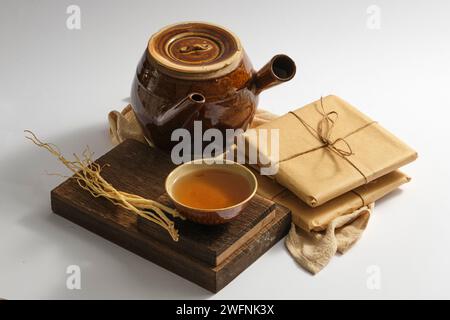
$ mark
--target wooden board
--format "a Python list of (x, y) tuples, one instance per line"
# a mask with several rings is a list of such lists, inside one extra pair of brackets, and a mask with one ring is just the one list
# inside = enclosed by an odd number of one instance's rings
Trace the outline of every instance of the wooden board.
[[(248, 205), (243, 213), (230, 222), (222, 225), (212, 226), (202, 225), (191, 222), (187, 220), (177, 220), (177, 228), (179, 232), (179, 241), (175, 243), (167, 233), (161, 231), (159, 226), (145, 219), (138, 217), (138, 229), (147, 234), (164, 243), (173, 249), (180, 252), (188, 252), (193, 257), (213, 266), (217, 266), (221, 263), (271, 221), (275, 215), (275, 203), (269, 200), (256, 195)], [(156, 200), (171, 207), (172, 206), (166, 192)]]
[[(290, 212), (286, 208), (276, 205), (269, 200), (257, 197), (252, 202), (250, 209), (243, 212), (239, 220), (226, 226), (212, 227), (198, 225), (176, 219), (176, 224), (180, 232), (180, 242), (170, 242), (165, 230), (156, 226), (139, 222), (134, 214), (101, 198), (94, 198), (88, 193), (80, 188), (74, 180), (68, 179), (51, 192), (52, 211), (155, 263), (213, 292), (220, 290), (286, 234), (290, 225)], [(118, 189), (161, 201), (167, 201), (163, 188), (165, 177), (174, 167), (169, 158), (164, 154), (136, 141), (127, 140), (96, 161), (101, 164), (109, 163), (110, 167), (105, 167), (102, 175)]]

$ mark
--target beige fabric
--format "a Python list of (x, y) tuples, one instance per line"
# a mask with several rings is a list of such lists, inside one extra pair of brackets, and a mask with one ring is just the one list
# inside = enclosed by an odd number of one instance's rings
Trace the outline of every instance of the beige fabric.
[[(345, 101), (335, 96), (328, 96), (323, 98), (324, 113), (321, 108), (321, 100), (316, 101), (267, 123), (260, 126), (255, 130), (279, 130), (279, 160), (272, 156), (270, 141), (261, 159), (261, 163), (279, 163), (279, 169), (276, 175), (272, 176), (278, 183), (284, 186), (310, 206), (314, 207), (319, 206), (347, 192), (387, 174), (416, 159), (418, 154), (399, 139)], [(258, 150), (258, 135), (252, 134), (245, 134), (246, 142), (249, 150)], [(329, 144), (326, 148), (326, 143), (319, 138), (317, 132), (321, 132)], [(328, 119), (325, 123), (322, 114), (330, 113)], [(343, 153), (352, 151), (350, 156)]]
[(109, 113), (108, 118), (110, 129), (110, 137), (114, 146), (128, 139), (133, 139), (145, 143), (144, 135), (141, 128), (137, 121), (136, 117), (132, 109), (131, 105), (127, 105), (121, 112), (113, 110)]
[[(349, 211), (339, 211), (333, 212), (334, 217), (338, 216), (330, 225), (333, 229), (321, 237), (322, 241), (316, 240), (313, 241), (301, 234), (301, 229), (294, 226), (286, 240), (286, 244), (291, 254), (305, 269), (315, 273), (325, 266), (337, 250), (343, 253), (354, 243), (358, 240), (367, 223), (369, 217), (368, 210), (358, 210), (353, 213), (339, 217), (339, 215)], [(110, 128), (110, 136), (111, 140), (114, 145), (118, 144), (127, 139), (134, 139), (145, 143), (142, 131), (130, 105), (127, 105), (121, 112), (115, 111), (111, 111), (108, 116)], [(278, 117), (264, 110), (258, 110), (250, 127), (255, 127), (268, 122)], [(287, 203), (292, 212), (300, 212), (303, 210), (297, 204), (305, 205), (299, 199), (294, 196), (295, 200), (291, 206)], [(263, 196), (269, 192), (260, 186), (258, 193)], [(318, 237), (320, 233), (312, 233), (306, 232), (303, 234)], [(294, 217), (293, 221), (297, 221)], [(298, 233), (294, 233), (296, 229)]]
[(340, 216), (331, 221), (326, 230), (321, 232), (317, 232), (313, 231), (309, 232), (297, 227), (293, 223), (284, 243), (294, 259), (304, 268), (313, 274), (317, 273), (323, 269), (337, 252), (343, 254), (360, 238), (367, 225), (371, 213), (373, 209), (373, 204), (354, 211), (353, 213)]

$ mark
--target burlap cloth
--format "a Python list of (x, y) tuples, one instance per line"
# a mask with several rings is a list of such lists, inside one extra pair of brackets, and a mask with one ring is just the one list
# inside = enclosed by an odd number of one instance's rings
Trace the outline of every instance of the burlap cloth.
[[(357, 242), (367, 225), (371, 213), (373, 209), (373, 203), (351, 213), (339, 216), (333, 219), (324, 231), (310, 231), (302, 229), (293, 224), (285, 241), (286, 246), (291, 255), (299, 265), (314, 275), (325, 267), (336, 253), (344, 254), (353, 244)], [(116, 145), (127, 139), (133, 139), (146, 143), (141, 129), (130, 104), (121, 111), (111, 111), (108, 116), (110, 131), (110, 137), (113, 144)], [(251, 126), (253, 128), (277, 118), (277, 116), (269, 112), (262, 110), (257, 110), (256, 114)]]

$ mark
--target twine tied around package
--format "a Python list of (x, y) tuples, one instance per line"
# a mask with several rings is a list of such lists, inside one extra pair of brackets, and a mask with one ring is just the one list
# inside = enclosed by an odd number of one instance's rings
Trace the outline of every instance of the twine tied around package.
[[(339, 115), (337, 111), (332, 111), (326, 112), (323, 103), (323, 99), (321, 96), (320, 103), (321, 110), (318, 110), (322, 117), (317, 126), (317, 130), (315, 129), (305, 121), (297, 114), (292, 111), (288, 112), (301, 122), (308, 131), (313, 136), (322, 143), (322, 145), (293, 155), (279, 161), (280, 163), (320, 149), (325, 148), (329, 150), (348, 162), (364, 179), (366, 184), (369, 182), (367, 177), (348, 157), (355, 154), (354, 153), (350, 145), (345, 139), (349, 136), (377, 122), (376, 121), (372, 121), (357, 129), (347, 134), (346, 136), (331, 140), (331, 134)], [(344, 146), (338, 146), (339, 143)]]

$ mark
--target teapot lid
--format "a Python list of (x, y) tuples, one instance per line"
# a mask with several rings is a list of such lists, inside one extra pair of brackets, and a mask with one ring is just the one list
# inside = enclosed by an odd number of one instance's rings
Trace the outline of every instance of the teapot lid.
[(166, 73), (179, 78), (196, 79), (204, 79), (217, 77), (229, 73), (237, 67), (242, 58), (243, 52), (239, 39), (231, 32), (222, 27), (208, 23), (198, 22), (184, 22), (165, 27), (151, 37), (148, 44), (148, 51), (150, 58), (156, 62), (162, 72)]

